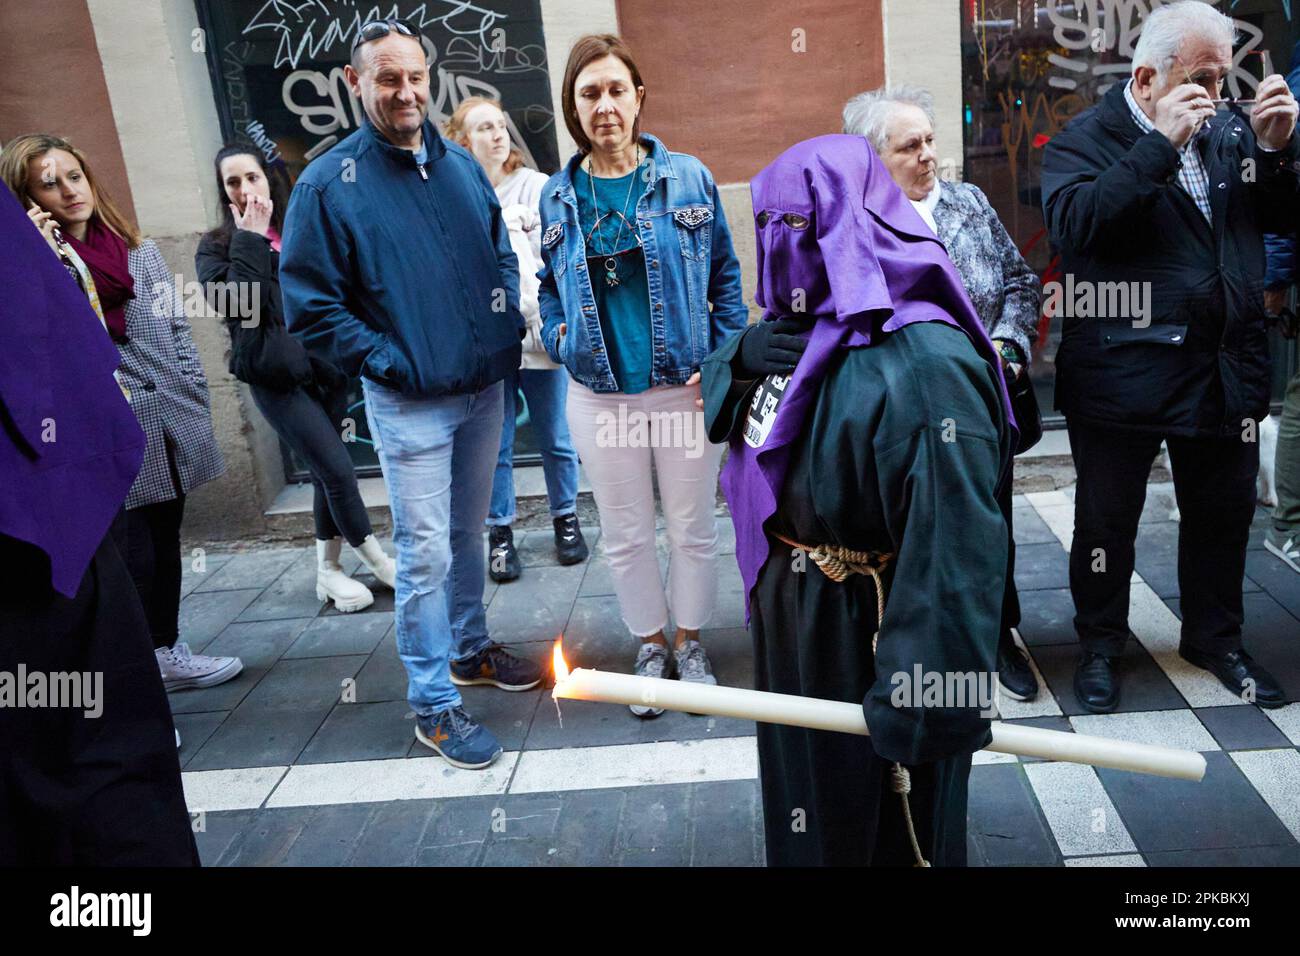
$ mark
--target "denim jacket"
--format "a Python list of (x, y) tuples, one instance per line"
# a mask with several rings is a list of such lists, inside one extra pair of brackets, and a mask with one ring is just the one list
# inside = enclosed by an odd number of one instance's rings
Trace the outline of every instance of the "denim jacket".
[[(748, 312), (743, 300), (740, 270), (712, 174), (696, 157), (668, 151), (656, 138), (642, 134), (642, 140), (650, 152), (639, 173), (648, 181), (635, 206), (635, 222), (643, 248), (649, 289), (653, 352), (651, 386), (684, 383), (701, 365), (705, 357), (747, 324)], [(546, 182), (540, 202), (543, 266), (538, 275), (543, 344), (552, 359), (565, 366), (574, 380), (596, 392), (615, 392), (619, 389), (607, 355), (591, 285), (573, 182), (580, 153)], [(566, 322), (567, 332), (560, 340), (559, 325)]]

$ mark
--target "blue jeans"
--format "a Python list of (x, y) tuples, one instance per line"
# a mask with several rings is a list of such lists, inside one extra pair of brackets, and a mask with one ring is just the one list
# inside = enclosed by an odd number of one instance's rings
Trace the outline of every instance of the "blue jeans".
[(367, 416), (389, 494), (396, 552), (395, 618), (398, 653), (408, 673), (408, 702), (417, 715), (426, 716), (461, 703), (461, 696), (450, 680), (449, 662), (473, 656), (489, 644), (483, 596), (485, 571), (483, 533), (490, 488), (488, 480), (498, 444), (502, 410), (502, 385), (498, 382), (478, 393), (427, 398), (409, 397), (363, 378)]
[(578, 457), (571, 443), (565, 410), (568, 376), (564, 369), (520, 369), (504, 380), (504, 418), (487, 522), (488, 526), (509, 526), (517, 518), (513, 477), (513, 451), (517, 412), (517, 392), (522, 387), (543, 461), (543, 467), (552, 519), (575, 513), (578, 484)]

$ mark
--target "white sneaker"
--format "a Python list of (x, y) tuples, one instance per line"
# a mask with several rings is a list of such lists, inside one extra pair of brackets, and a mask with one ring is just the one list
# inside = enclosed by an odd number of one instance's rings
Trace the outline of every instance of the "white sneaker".
[(316, 540), (318, 560), (316, 594), (319, 601), (332, 600), (341, 613), (350, 613), (370, 606), (374, 601), (373, 595), (365, 585), (347, 576), (339, 563), (342, 546), (342, 537), (329, 540)]
[(181, 642), (170, 648), (157, 648), (156, 653), (166, 692), (190, 688), (203, 688), (215, 686), (231, 680), (243, 670), (243, 663), (238, 657), (220, 657), (192, 654), (187, 643)]
[(175, 729), (175, 734), (176, 748), (179, 749), (181, 748), (181, 738), (178, 729)]

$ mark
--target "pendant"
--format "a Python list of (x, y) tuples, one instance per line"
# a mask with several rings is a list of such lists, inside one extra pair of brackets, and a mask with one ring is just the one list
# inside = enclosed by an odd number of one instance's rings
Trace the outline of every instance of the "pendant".
[(616, 287), (620, 282), (617, 272), (617, 262), (612, 256), (605, 260), (604, 266), (606, 271), (605, 279), (608, 287)]

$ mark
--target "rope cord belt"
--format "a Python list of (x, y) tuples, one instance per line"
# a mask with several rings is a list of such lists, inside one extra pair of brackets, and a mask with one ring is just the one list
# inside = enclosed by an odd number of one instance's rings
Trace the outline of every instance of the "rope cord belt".
[[(872, 639), (873, 657), (876, 651), (885, 607), (884, 586), (879, 574), (888, 567), (895, 555), (887, 552), (853, 550), (837, 545), (824, 545), (810, 546), (793, 540), (775, 532), (769, 532), (773, 537), (794, 549), (804, 552), (830, 580), (840, 584), (854, 574), (866, 575), (872, 579), (877, 603), (877, 629)], [(921, 851), (913, 823), (908, 796), (911, 789), (910, 772), (896, 761), (891, 772), (891, 789), (900, 796), (909, 840), (919, 867), (930, 867)]]

